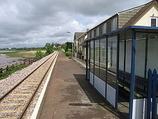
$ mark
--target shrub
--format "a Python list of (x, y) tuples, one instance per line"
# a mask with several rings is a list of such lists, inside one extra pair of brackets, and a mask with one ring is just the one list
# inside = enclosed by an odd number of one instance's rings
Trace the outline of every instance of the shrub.
[(36, 57), (41, 57), (45, 54), (39, 50), (39, 51), (36, 52)]
[(72, 54), (73, 53), (69, 51), (64, 54), (67, 56), (71, 56)]
[(45, 52), (46, 55), (50, 54), (54, 52), (54, 49), (52, 47), (48, 47), (46, 50), (46, 54)]
[[(9, 67), (8, 65), (5, 70), (0, 72), (0, 79), (5, 79), (6, 78), (11, 74), (26, 67), (29, 65), (21, 65), (23, 64), (15, 66), (13, 65)], [(1, 70), (2, 70), (2, 69), (1, 68)]]
[(72, 52), (72, 49), (68, 49), (68, 52)]

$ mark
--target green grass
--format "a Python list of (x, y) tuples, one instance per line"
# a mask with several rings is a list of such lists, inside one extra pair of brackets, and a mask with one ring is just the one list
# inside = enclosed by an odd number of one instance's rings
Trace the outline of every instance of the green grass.
[[(13, 52), (6, 52), (1, 54), (5, 54), (10, 57), (15, 57), (30, 58), (35, 58), (36, 57), (36, 53), (35, 55), (36, 51), (17, 51)], [(19, 65), (13, 66), (15, 65), (13, 65), (5, 69), (7, 70), (3, 71), (3, 73), (0, 73), (0, 79), (5, 79), (6, 78), (13, 73), (24, 68), (28, 66), (30, 64), (23, 64)]]
[(37, 55), (35, 55), (36, 51), (17, 51), (13, 52), (6, 52), (1, 54), (5, 54), (10, 57), (16, 57), (29, 58), (33, 58)]
[(5, 54), (9, 56), (10, 55), (17, 54), (19, 52), (5, 52), (0, 54)]
[[(17, 51), (13, 52), (5, 52), (0, 54), (5, 54), (10, 57), (16, 57), (31, 58), (35, 58), (36, 56), (37, 51)], [(0, 79), (5, 79), (6, 78), (13, 73), (26, 67), (31, 64), (22, 64), (20, 65), (15, 65), (17, 66), (13, 65), (7, 68), (6, 69), (6, 70), (1, 73), (0, 74)], [(43, 50), (40, 52), (45, 53), (45, 51)], [(35, 60), (40, 60), (38, 59), (43, 58), (41, 57)]]

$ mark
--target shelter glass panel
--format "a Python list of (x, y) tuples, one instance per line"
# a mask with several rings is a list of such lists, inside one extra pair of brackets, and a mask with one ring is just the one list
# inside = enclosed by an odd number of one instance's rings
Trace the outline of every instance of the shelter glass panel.
[(125, 32), (120, 33), (119, 49), (119, 70), (118, 74), (119, 72), (118, 78), (119, 76), (119, 83), (121, 87), (126, 87), (127, 90), (126, 90), (128, 93), (128, 90), (130, 87), (131, 68), (131, 44), (132, 46), (131, 41), (131, 37), (132, 35), (130, 30)]
[(86, 49), (87, 47), (88, 49), (88, 50), (87, 54), (88, 52), (87, 57), (87, 61), (86, 59), (87, 63), (87, 67), (89, 70), (89, 66), (90, 62), (89, 63), (90, 59), (90, 42), (88, 42), (87, 45)]
[(94, 72), (94, 41), (90, 41), (90, 71), (93, 72)]
[(120, 44), (119, 49), (119, 70), (125, 71), (124, 70), (124, 61), (125, 57), (124, 59), (125, 55), (124, 56), (125, 48), (125, 40), (123, 39), (122, 38), (119, 42), (119, 46)]
[(108, 67), (107, 76), (107, 80), (108, 84), (109, 84), (113, 87), (115, 88), (116, 86), (116, 72), (117, 66), (116, 68), (117, 64), (116, 66), (117, 60), (117, 37), (115, 36), (113, 37), (109, 37), (108, 40)]
[(90, 61), (89, 63), (90, 59), (90, 52), (89, 54), (90, 50), (90, 42), (88, 42), (88, 47), (87, 45), (88, 51), (88, 60), (87, 58), (88, 65), (88, 69), (89, 67), (89, 65)]
[(95, 76), (96, 74), (99, 78), (99, 75), (100, 63), (99, 59), (100, 61), (100, 52), (99, 54), (100, 48), (100, 44), (99, 46), (100, 42), (99, 44), (100, 40), (95, 40)]
[(87, 42), (86, 45), (86, 54), (87, 52), (86, 57), (86, 73), (87, 75), (86, 76), (88, 81), (90, 78), (90, 58), (89, 54), (90, 56), (89, 50), (90, 52), (90, 44), (89, 46), (90, 42)]
[(145, 72), (146, 52), (146, 39), (147, 41), (146, 37), (147, 38), (145, 33), (137, 33), (136, 36), (136, 47), (135, 51), (136, 51), (135, 68), (135, 97), (144, 97), (146, 95), (145, 88), (146, 88), (145, 85), (146, 87)]
[(126, 56), (125, 67), (125, 71), (129, 73), (131, 73), (131, 47), (132, 43), (130, 38), (129, 41), (127, 38), (126, 41)]
[(136, 60), (135, 64), (136, 62), (135, 67), (135, 75), (137, 76), (144, 77), (145, 65), (145, 55), (146, 51), (145, 53), (146, 47), (146, 34), (138, 33), (136, 39)]
[[(118, 83), (119, 81), (118, 88), (118, 109), (128, 117), (129, 107), (129, 98), (130, 94), (129, 90), (130, 86), (130, 73), (128, 73), (125, 71), (126, 67), (126, 60), (129, 60), (131, 58), (131, 42), (130, 44), (131, 40), (131, 31), (124, 31), (126, 32), (122, 32), (120, 33), (119, 46), (119, 68), (118, 77), (119, 79)], [(131, 63), (127, 65), (129, 66), (127, 67), (130, 67)], [(126, 44), (126, 43), (129, 42), (128, 44), (128, 48)], [(126, 54), (129, 53), (128, 55)], [(131, 61), (127, 61), (129, 62)], [(130, 58), (127, 58), (128, 57)]]
[(106, 80), (106, 58), (107, 60), (106, 55), (106, 38), (102, 38), (104, 39), (100, 39), (100, 77), (102, 80)]
[(158, 71), (158, 60), (157, 62), (158, 58), (158, 33), (153, 34), (155, 33), (151, 34), (148, 34), (148, 48), (147, 63), (147, 71), (150, 67), (152, 70), (155, 69)]
[(122, 86), (124, 84), (125, 80), (125, 75), (124, 77), (125, 71), (125, 51), (126, 47), (125, 49), (126, 44), (125, 39), (126, 39), (125, 35), (126, 36), (123, 32), (121, 35), (120, 33), (119, 47), (119, 82)]
[[(156, 69), (158, 73), (158, 60), (157, 62), (158, 58), (158, 33), (151, 33), (149, 34), (148, 35), (148, 48), (147, 63), (147, 71), (146, 71), (147, 73), (149, 68), (152, 70)], [(158, 92), (157, 90), (156, 96), (158, 96)], [(157, 89), (158, 91), (158, 87), (157, 85)]]

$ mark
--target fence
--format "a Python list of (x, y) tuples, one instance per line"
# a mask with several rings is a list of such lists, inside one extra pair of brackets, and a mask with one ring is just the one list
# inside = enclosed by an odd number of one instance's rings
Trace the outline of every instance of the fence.
[(148, 88), (147, 103), (147, 119), (156, 119), (158, 118), (157, 115), (157, 100), (156, 100), (158, 89), (158, 75), (156, 70), (154, 68), (153, 72), (150, 68), (148, 71)]

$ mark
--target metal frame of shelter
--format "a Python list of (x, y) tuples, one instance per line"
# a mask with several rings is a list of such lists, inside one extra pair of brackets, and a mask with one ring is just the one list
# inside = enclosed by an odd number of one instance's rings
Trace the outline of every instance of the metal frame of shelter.
[[(88, 59), (88, 42), (94, 40), (99, 39), (103, 37), (105, 37), (107, 40), (109, 36), (113, 36), (113, 35), (117, 36), (117, 41), (121, 40), (120, 39), (120, 35), (123, 35), (121, 34), (127, 31), (129, 31), (131, 36), (130, 35), (131, 39), (131, 64), (130, 81), (130, 91), (129, 108), (129, 119), (133, 119), (133, 102), (135, 90), (135, 68), (136, 62), (135, 64), (136, 60), (136, 34), (139, 33), (148, 33), (146, 34), (154, 33), (158, 34), (158, 27), (153, 27), (137, 26), (131, 26), (123, 28), (107, 33), (105, 33), (101, 35), (91, 38), (85, 40), (86, 44), (86, 56)], [(118, 94), (118, 83), (120, 83), (116, 80), (116, 107), (117, 109), (117, 105), (118, 99), (117, 100)], [(89, 70), (88, 65), (89, 62), (87, 58), (86, 65), (86, 73)], [(119, 50), (117, 50), (117, 61), (118, 63), (119, 61)], [(119, 65), (117, 62), (117, 69), (116, 70), (118, 74), (119, 71)], [(117, 45), (119, 49), (119, 42), (117, 42)], [(118, 76), (116, 73), (116, 77), (118, 80)], [(85, 74), (88, 75), (88, 73)]]

